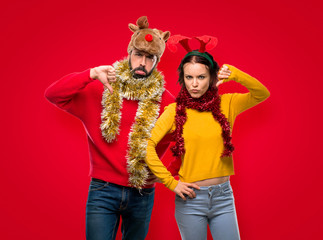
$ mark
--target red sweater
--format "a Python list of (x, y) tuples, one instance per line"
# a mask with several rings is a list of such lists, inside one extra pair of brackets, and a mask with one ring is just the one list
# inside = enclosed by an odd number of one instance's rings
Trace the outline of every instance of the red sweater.
[[(102, 82), (90, 78), (90, 69), (80, 73), (73, 73), (66, 76), (49, 86), (45, 93), (47, 99), (58, 107), (72, 114), (81, 120), (86, 131), (88, 140), (90, 157), (90, 177), (97, 178), (109, 182), (124, 186), (129, 186), (128, 178), (126, 154), (127, 150), (129, 132), (135, 117), (138, 105), (138, 101), (133, 101), (124, 99), (121, 114), (120, 133), (117, 137), (116, 142), (108, 143), (103, 139), (100, 128), (102, 107), (101, 102), (104, 88)], [(166, 106), (174, 101), (174, 96), (166, 89), (162, 96), (162, 101), (160, 107), (161, 114)], [(169, 136), (157, 147), (157, 152), (160, 157), (165, 153), (169, 144)], [(145, 187), (153, 187), (151, 185)]]

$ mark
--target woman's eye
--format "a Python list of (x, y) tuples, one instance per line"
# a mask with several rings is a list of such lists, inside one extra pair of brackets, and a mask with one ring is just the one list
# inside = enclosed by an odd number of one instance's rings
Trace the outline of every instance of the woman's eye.
[(189, 76), (186, 76), (186, 79), (191, 79), (193, 77)]
[(199, 79), (205, 79), (205, 76), (199, 76)]

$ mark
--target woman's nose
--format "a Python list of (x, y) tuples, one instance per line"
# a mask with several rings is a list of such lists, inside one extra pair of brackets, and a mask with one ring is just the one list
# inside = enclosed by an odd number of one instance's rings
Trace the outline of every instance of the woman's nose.
[(192, 85), (193, 87), (197, 87), (198, 86), (198, 82), (196, 78), (194, 78), (193, 81)]

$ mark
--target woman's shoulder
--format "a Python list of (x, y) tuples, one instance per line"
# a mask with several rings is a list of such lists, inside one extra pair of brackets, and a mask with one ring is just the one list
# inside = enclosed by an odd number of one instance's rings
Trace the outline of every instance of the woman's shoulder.
[(172, 102), (174, 103), (169, 104), (167, 107), (176, 108), (176, 102)]
[(226, 105), (229, 105), (234, 97), (240, 93), (226, 93), (221, 95), (220, 94), (221, 101), (221, 105), (222, 107)]
[(170, 104), (165, 107), (164, 109), (166, 112), (166, 108), (168, 111), (175, 111), (176, 107), (176, 102), (174, 102)]
[(230, 101), (230, 100), (232, 97), (234, 93), (227, 93), (220, 95), (221, 101), (221, 102), (226, 101)]
[(166, 106), (161, 113), (162, 113), (162, 115), (170, 117), (174, 117), (176, 114), (176, 102), (174, 103), (172, 103)]

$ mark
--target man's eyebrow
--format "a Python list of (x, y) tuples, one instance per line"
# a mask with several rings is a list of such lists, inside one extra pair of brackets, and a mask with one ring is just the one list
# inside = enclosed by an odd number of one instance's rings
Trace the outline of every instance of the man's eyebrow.
[(135, 50), (135, 53), (139, 54), (144, 55), (147, 57), (152, 58), (154, 58), (156, 55), (148, 53), (144, 51), (139, 50)]
[(155, 55), (142, 51), (141, 52), (141, 53), (147, 56), (153, 56)]

